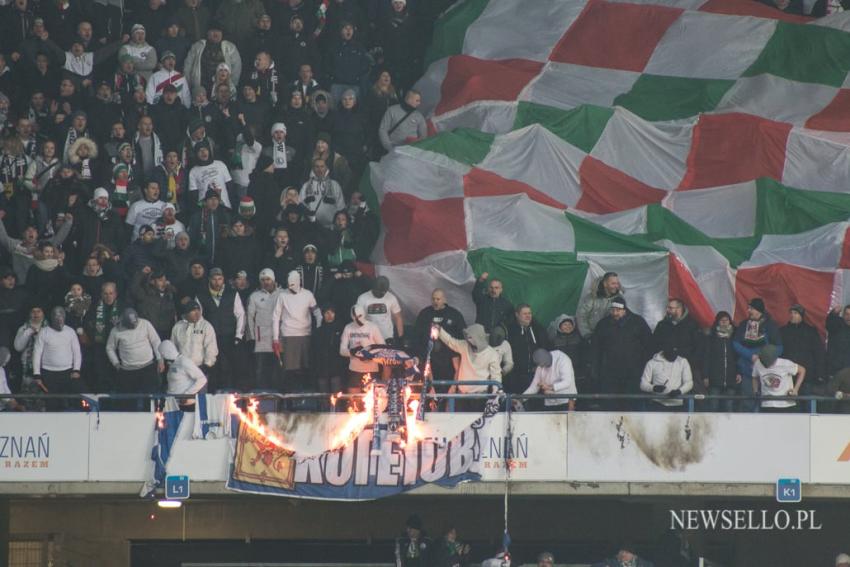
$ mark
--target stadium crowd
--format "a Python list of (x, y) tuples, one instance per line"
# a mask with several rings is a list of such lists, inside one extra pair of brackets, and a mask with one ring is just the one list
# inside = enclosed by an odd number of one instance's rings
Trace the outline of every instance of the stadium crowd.
[[(200, 391), (272, 389), (285, 392), (359, 392), (363, 373), (378, 373), (378, 364), (355, 355), (359, 348), (386, 343), (430, 359), (435, 380), (496, 380), (511, 394), (654, 393), (649, 403), (602, 402), (603, 408), (683, 410), (681, 395), (694, 391), (750, 395), (753, 401), (712, 403), (705, 409), (793, 411), (793, 401), (756, 401), (757, 396), (850, 391), (850, 307), (829, 314), (827, 351), (801, 306), (790, 306), (791, 322), (779, 330), (760, 298), (751, 300), (748, 319), (736, 328), (729, 313), (718, 313), (714, 327), (702, 333), (681, 300), (670, 299), (666, 317), (652, 332), (640, 314), (630, 311), (617, 274), (605, 274), (573, 316), (561, 315), (544, 328), (527, 304), (511, 305), (498, 279), (482, 274), (473, 292), (477, 318), (471, 326), (438, 288), (415, 321), (404, 321), (387, 277), (370, 278), (358, 269), (377, 242), (380, 221), (356, 185), (369, 161), (427, 133), (418, 93), (410, 87), (421, 73), (425, 42), (434, 19), (452, 0), (134, 0), (65, 0), (55, 3), (16, 0), (0, 7), (0, 183), (0, 362), (5, 370), (0, 393), (195, 393)], [(574, 409), (574, 399), (552, 397), (525, 403), (535, 409)], [(486, 394), (488, 386), (460, 385), (453, 392)], [(64, 410), (70, 402), (53, 400), (29, 406)], [(482, 400), (463, 399), (457, 409), (479, 409)], [(7, 399), (5, 408), (24, 409), (26, 404)]]

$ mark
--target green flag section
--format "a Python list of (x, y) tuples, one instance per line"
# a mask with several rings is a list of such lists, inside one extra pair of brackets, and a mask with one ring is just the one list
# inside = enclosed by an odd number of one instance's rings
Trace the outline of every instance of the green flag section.
[(462, 53), (463, 49), (466, 30), (481, 14), (488, 5), (489, 0), (466, 0), (460, 2), (444, 16), (438, 20), (435, 26), (433, 37), (425, 58), (426, 66), (443, 58)]
[(532, 308), (536, 318), (544, 324), (562, 313), (575, 314), (588, 270), (588, 263), (577, 260), (575, 254), (551, 252), (511, 252), (489, 248), (469, 251), (467, 258), (477, 277), (486, 272), (502, 280), (506, 296), (513, 304), (528, 303)]
[(619, 96), (614, 100), (614, 104), (625, 107), (645, 120), (654, 121), (675, 120), (689, 117), (713, 110), (719, 103), (726, 92), (734, 85), (734, 81), (673, 77), (644, 74), (637, 81), (629, 92)]
[(602, 134), (607, 124), (614, 112), (611, 108), (600, 107), (591, 105), (582, 105), (568, 111), (528, 102), (519, 102), (513, 128), (515, 130), (534, 124), (540, 124), (563, 140), (584, 151), (590, 153)]
[(757, 181), (758, 193), (758, 203), (756, 223), (756, 234), (792, 234), (805, 232), (829, 223), (845, 221), (850, 217), (850, 194), (799, 190), (787, 187), (769, 179), (761, 179)]
[(488, 154), (495, 135), (472, 129), (460, 128), (449, 132), (445, 132), (413, 143), (413, 147), (443, 155), (466, 165), (473, 166), (481, 162)]
[(795, 81), (841, 87), (850, 68), (850, 34), (845, 32), (825, 27), (779, 22), (776, 30), (752, 66), (743, 75), (749, 77), (767, 73)]

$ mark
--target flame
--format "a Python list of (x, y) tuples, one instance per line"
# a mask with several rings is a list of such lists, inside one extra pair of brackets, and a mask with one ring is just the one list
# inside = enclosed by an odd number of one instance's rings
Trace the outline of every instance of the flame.
[(421, 401), (412, 399), (412, 390), (410, 386), (406, 386), (404, 392), (405, 424), (406, 442), (415, 442), (423, 437), (418, 428), (417, 421), (417, 411)]
[(156, 411), (158, 412), (155, 412), (156, 421), (156, 425), (157, 429), (161, 429), (159, 430), (165, 429), (166, 426), (164, 412), (160, 411)]
[(351, 404), (348, 409), (348, 418), (343, 425), (340, 430), (336, 433), (331, 442), (331, 451), (344, 446), (348, 445), (354, 441), (360, 434), (373, 420), (375, 399), (374, 392), (374, 384), (367, 373), (362, 380), (366, 386), (363, 395), (363, 409), (358, 411)]
[(430, 332), (430, 338), (433, 340), (437, 340), (439, 337), (439, 327), (435, 325), (432, 325)]
[(272, 431), (262, 422), (257, 409), (259, 406), (259, 401), (254, 398), (250, 398), (245, 412), (237, 406), (235, 397), (231, 397), (231, 410), (238, 415), (240, 421), (271, 444), (283, 449), (289, 450), (285, 445), (283, 439), (279, 435)]

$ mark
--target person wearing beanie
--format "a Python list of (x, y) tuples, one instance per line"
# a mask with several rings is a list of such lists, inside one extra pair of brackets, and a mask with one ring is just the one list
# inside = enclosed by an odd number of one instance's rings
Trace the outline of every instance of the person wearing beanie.
[(202, 309), (203, 314), (215, 330), (219, 357), (210, 375), (211, 389), (233, 388), (238, 377), (238, 347), (243, 341), (245, 325), (245, 313), (243, 304), (238, 294), (231, 288), (227, 286), (223, 271), (218, 267), (214, 267), (209, 270), (208, 285), (200, 290), (196, 298)]
[(192, 45), (186, 58), (184, 66), (184, 73), (193, 91), (202, 86), (211, 94), (214, 83), (214, 77), (220, 64), (224, 62), (230, 70), (229, 79), (234, 84), (238, 84), (242, 74), (242, 60), (235, 44), (224, 38), (222, 27), (219, 23), (212, 21), (206, 31), (206, 38), (198, 41)]
[(258, 273), (259, 288), (249, 296), (246, 320), (246, 338), (251, 346), (254, 354), (255, 382), (255, 387), (263, 389), (268, 388), (281, 389), (282, 385), (280, 381), (280, 365), (273, 348), (273, 337), (274, 311), (280, 289), (276, 281), (274, 270), (265, 267)]
[[(764, 302), (761, 298), (755, 297), (748, 302), (747, 319), (738, 326), (734, 335), (733, 346), (738, 356), (738, 372), (743, 377), (741, 394), (755, 398), (757, 391), (753, 389), (754, 381), (747, 379), (753, 376), (753, 360), (764, 345), (771, 344), (778, 348), (777, 356), (781, 355), (783, 351), (781, 334), (779, 328), (768, 313)], [(740, 405), (741, 411), (754, 411), (758, 408), (754, 399), (752, 400), (743, 400)]]
[(206, 260), (194, 256), (188, 263), (188, 271), (180, 273), (181, 279), (177, 279), (178, 302), (184, 306), (190, 301), (194, 301), (197, 295), (207, 284)]
[(130, 41), (121, 47), (118, 53), (119, 58), (124, 56), (128, 56), (132, 59), (136, 71), (147, 81), (148, 81), (157, 64), (158, 60), (156, 51), (153, 46), (147, 43), (146, 38), (147, 33), (145, 27), (141, 24), (136, 24), (132, 26), (130, 33)]
[[(641, 374), (647, 362), (653, 355), (652, 336), (647, 323), (641, 316), (628, 309), (625, 298), (619, 294), (610, 298), (609, 314), (596, 324), (591, 349), (591, 366), (592, 378), (599, 387), (599, 393), (618, 394), (634, 394), (639, 392)], [(633, 408), (634, 404), (621, 400), (607, 401), (602, 405), (612, 411), (627, 411)]]
[(803, 386), (802, 395), (822, 395), (826, 393), (825, 359), (825, 348), (817, 329), (805, 322), (806, 310), (802, 305), (794, 304), (789, 309), (789, 322), (779, 330), (783, 347), (782, 357), (806, 368), (806, 381)]
[(303, 94), (297, 89), (291, 89), (281, 92), (281, 99), (274, 117), (275, 121), (284, 123), (287, 127), (287, 145), (294, 150), (294, 154), (290, 160), (290, 165), (299, 175), (307, 169), (313, 142), (316, 136), (315, 124), (314, 119), (309, 109), (309, 105)]
[(576, 377), (577, 386), (581, 386), (585, 374), (584, 367), (586, 357), (584, 351), (585, 347), (577, 328), (576, 319), (573, 317), (565, 314), (561, 314), (552, 321), (547, 328), (547, 334), (551, 345), (553, 349), (561, 351), (569, 357), (572, 363)]
[(640, 389), (644, 392), (657, 395), (663, 395), (667, 398), (654, 398), (644, 406), (650, 411), (682, 411), (686, 409), (683, 401), (680, 396), (689, 393), (693, 388), (693, 377), (689, 361), (680, 355), (675, 341), (668, 339), (646, 364), (641, 378)]
[[(341, 96), (340, 103), (333, 118), (331, 131), (334, 143), (334, 149), (346, 158), (353, 172), (361, 172), (367, 161), (366, 151), (368, 146), (368, 137), (366, 116), (359, 105), (359, 91), (352, 89), (346, 89)], [(347, 188), (346, 196), (352, 189)]]
[(174, 206), (182, 221), (187, 221), (190, 217), (190, 212), (194, 210), (196, 204), (190, 202), (188, 192), (188, 172), (181, 162), (180, 149), (168, 149), (165, 153), (163, 163), (158, 166), (153, 175), (153, 179), (159, 184), (164, 201)]
[(209, 375), (211, 370), (215, 365), (219, 354), (215, 331), (211, 323), (203, 317), (201, 307), (196, 301), (190, 300), (182, 306), (182, 316), (174, 325), (170, 334), (170, 340), (176, 347), (179, 353), (201, 369), (204, 374)]
[(128, 239), (127, 227), (110, 203), (110, 196), (108, 191), (101, 186), (94, 191), (94, 196), (80, 212), (77, 222), (78, 232), (78, 250), (81, 257), (88, 257), (97, 245), (105, 245), (110, 249), (119, 253), (122, 252)]
[(176, 70), (176, 57), (174, 53), (170, 51), (164, 51), (160, 58), (160, 69), (151, 75), (146, 88), (146, 99), (149, 104), (154, 105), (159, 101), (163, 94), (165, 87), (170, 86), (176, 88), (176, 94), (179, 99), (182, 106), (188, 109), (191, 104), (191, 96), (188, 83), (183, 74)]
[(124, 253), (121, 257), (121, 263), (124, 275), (127, 281), (129, 281), (146, 267), (159, 267), (159, 263), (157, 259), (156, 255), (160, 248), (156, 241), (156, 235), (154, 227), (148, 223), (140, 227), (138, 231), (138, 238), (131, 243), (125, 248)]
[(355, 97), (365, 90), (371, 64), (369, 56), (364, 46), (355, 36), (356, 31), (353, 22), (341, 22), (338, 34), (339, 38), (329, 58), (329, 64), (327, 70), (331, 84), (330, 94), (334, 100), (341, 100), (343, 93), (349, 90), (354, 92)]
[(762, 398), (761, 411), (781, 413), (795, 411), (796, 402), (788, 400), (768, 400), (772, 397), (797, 396), (804, 381), (807, 373), (806, 368), (787, 359), (779, 357), (780, 349), (776, 346), (768, 343), (761, 347), (753, 364), (752, 377), (752, 390)]
[(146, 266), (132, 275), (129, 292), (131, 298), (140, 316), (150, 321), (161, 339), (168, 338), (177, 318), (175, 295), (176, 290), (168, 280), (164, 272), (155, 267)]
[(176, 244), (176, 235), (186, 232), (186, 227), (176, 216), (177, 211), (175, 206), (171, 203), (166, 203), (162, 211), (162, 216), (155, 221), (153, 225), (157, 239), (164, 241), (165, 245), (165, 249), (173, 249)]
[(437, 551), (431, 538), (425, 532), (422, 520), (418, 514), (411, 514), (406, 521), (403, 535), (395, 540), (395, 546), (396, 566), (401, 567), (426, 567), (433, 564), (437, 556)]
[(344, 195), (351, 196), (353, 189), (352, 185), (354, 177), (348, 160), (343, 156), (332, 149), (331, 144), (332, 139), (330, 134), (325, 132), (320, 132), (312, 149), (312, 159), (323, 159), (328, 167), (330, 178), (338, 182), (343, 190)]
[(295, 149), (288, 145), (287, 140), (287, 125), (281, 122), (273, 124), (270, 131), (271, 137), (270, 145), (262, 150), (263, 156), (271, 158), (273, 166), (273, 173), (278, 185), (284, 187), (292, 184), (298, 181), (298, 176), (299, 172), (296, 172), (291, 163), (295, 156)]
[(845, 553), (841, 553), (836, 556), (835, 561), (835, 567), (850, 567), (850, 555)]
[(233, 185), (229, 170), (223, 162), (213, 159), (209, 148), (203, 144), (199, 144), (196, 150), (196, 165), (189, 171), (189, 183), (188, 187), (191, 201), (198, 202), (205, 200), (206, 196), (212, 192), (217, 194), (223, 207), (230, 210), (232, 206), (229, 194)]

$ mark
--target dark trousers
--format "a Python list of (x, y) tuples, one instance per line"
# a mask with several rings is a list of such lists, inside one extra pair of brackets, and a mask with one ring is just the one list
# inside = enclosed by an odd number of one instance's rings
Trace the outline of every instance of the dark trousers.
[(280, 364), (274, 353), (270, 352), (259, 352), (254, 354), (255, 378), (256, 387), (260, 389), (273, 389), (282, 391), (281, 374)]
[[(119, 370), (117, 377), (117, 392), (122, 393), (147, 394), (153, 394), (161, 392), (160, 376), (158, 370), (156, 360), (150, 364), (142, 368), (133, 370)], [(132, 411), (144, 411), (151, 406), (148, 400), (138, 399), (140, 400), (129, 400), (125, 403), (120, 404), (125, 410)]]
[(209, 377), (208, 391), (214, 393), (219, 390), (226, 389), (233, 389), (235, 382), (234, 374), (237, 370), (237, 364), (238, 364), (234, 342), (235, 338), (231, 336), (217, 339), (217, 343), (219, 354), (215, 365), (211, 370)]
[[(70, 376), (72, 370), (53, 371), (42, 369), (41, 374), (42, 381), (47, 389), (49, 394), (71, 394), (76, 393), (73, 382)], [(72, 401), (63, 399), (52, 399), (47, 401), (46, 406), (47, 411), (65, 411), (76, 405)]]
[(92, 348), (92, 359), (91, 370), (89, 378), (89, 385), (94, 392), (99, 393), (107, 393), (117, 391), (116, 372), (106, 353), (105, 345), (101, 344), (95, 344)]

